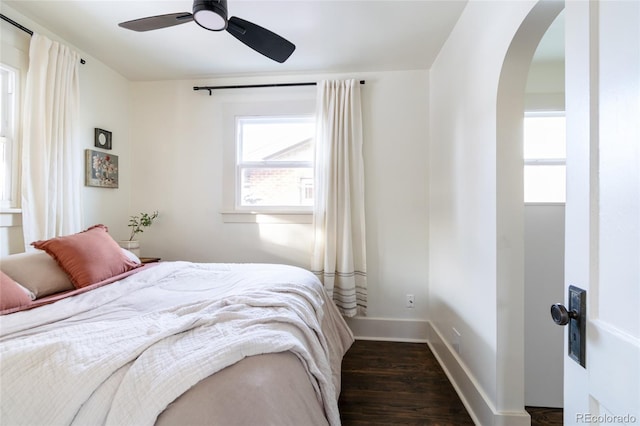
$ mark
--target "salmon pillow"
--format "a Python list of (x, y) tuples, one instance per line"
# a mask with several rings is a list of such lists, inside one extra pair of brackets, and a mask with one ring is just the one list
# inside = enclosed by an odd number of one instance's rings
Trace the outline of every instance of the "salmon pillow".
[(95, 225), (85, 231), (75, 234), (32, 243), (34, 247), (45, 251), (56, 260), (59, 265), (69, 276), (75, 288), (81, 288), (110, 278), (141, 266), (127, 257), (114, 239), (109, 235), (107, 227), (103, 225)]
[(4, 312), (10, 310), (31, 304), (32, 300), (26, 291), (16, 282), (4, 272), (0, 271), (0, 311)]

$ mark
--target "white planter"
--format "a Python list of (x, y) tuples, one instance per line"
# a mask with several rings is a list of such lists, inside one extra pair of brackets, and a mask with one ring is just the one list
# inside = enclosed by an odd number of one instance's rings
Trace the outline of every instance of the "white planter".
[(136, 256), (140, 257), (140, 246), (139, 241), (135, 240), (129, 241), (130, 240), (126, 240), (124, 241), (118, 241), (118, 243), (121, 247), (130, 251), (136, 255)]

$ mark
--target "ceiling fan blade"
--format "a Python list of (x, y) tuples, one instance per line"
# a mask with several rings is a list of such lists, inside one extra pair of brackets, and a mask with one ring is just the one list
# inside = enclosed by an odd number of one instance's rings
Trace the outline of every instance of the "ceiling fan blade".
[(177, 25), (193, 21), (193, 15), (188, 12), (182, 12), (180, 13), (174, 13), (142, 18), (120, 23), (118, 25), (123, 28), (135, 31), (141, 32), (159, 29)]
[(233, 16), (228, 21), (227, 31), (236, 38), (249, 47), (269, 58), (277, 62), (282, 63), (288, 59), (295, 49), (295, 45), (282, 37), (264, 28), (245, 20)]

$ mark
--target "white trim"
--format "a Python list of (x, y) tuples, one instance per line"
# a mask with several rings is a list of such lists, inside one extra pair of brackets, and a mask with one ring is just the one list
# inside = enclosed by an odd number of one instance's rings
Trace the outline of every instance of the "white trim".
[(495, 407), (486, 392), (462, 360), (449, 343), (436, 328), (431, 321), (427, 321), (428, 335), (428, 344), (430, 349), (447, 376), (475, 424), (487, 426), (529, 426), (531, 422), (530, 415), (524, 410), (517, 412), (499, 412)]
[(567, 159), (564, 158), (560, 159), (525, 159), (524, 161), (524, 165), (530, 165), (534, 166), (543, 165), (547, 165), (566, 166), (566, 160)]
[[(242, 195), (242, 178), (244, 169), (311, 169), (310, 175), (313, 176), (313, 148), (309, 154), (311, 158), (307, 160), (290, 160), (286, 161), (272, 160), (243, 160), (245, 146), (244, 125), (257, 123), (268, 124), (292, 124), (301, 123), (315, 126), (315, 115), (311, 113), (291, 113), (287, 114), (259, 114), (239, 115), (235, 116), (235, 184), (235, 210), (239, 211), (248, 209), (263, 212), (278, 210), (286, 211), (290, 209), (295, 209), (305, 210), (306, 206), (294, 204), (281, 206), (275, 205), (262, 206), (258, 205), (243, 204)], [(313, 129), (309, 128), (309, 137), (302, 139), (293, 145), (309, 141), (314, 142)], [(312, 210), (313, 206), (308, 206), (308, 210)], [(285, 148), (281, 146), (279, 150)]]
[(248, 211), (224, 211), (219, 213), (222, 215), (224, 223), (259, 223), (282, 224), (309, 224), (313, 223), (313, 214), (311, 211), (305, 212), (275, 212), (271, 213), (267, 211), (262, 212)]
[(393, 341), (402, 342), (426, 343), (428, 335), (427, 320), (396, 319), (382, 318), (358, 317), (354, 317), (345, 319), (356, 339), (361, 340)]
[(0, 209), (0, 227), (4, 228), (7, 227), (22, 227), (22, 215), (20, 209)]
[(539, 110), (529, 110), (525, 111), (525, 117), (565, 117), (567, 112), (563, 109), (541, 109)]

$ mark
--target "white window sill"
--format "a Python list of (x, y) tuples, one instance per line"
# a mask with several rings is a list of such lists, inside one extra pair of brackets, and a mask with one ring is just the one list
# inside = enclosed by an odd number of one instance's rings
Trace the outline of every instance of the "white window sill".
[(9, 227), (22, 226), (22, 210), (19, 208), (0, 208), (0, 227)]
[(225, 223), (258, 223), (281, 224), (311, 224), (313, 221), (313, 213), (309, 211), (275, 212), (235, 211), (223, 211), (221, 214)]

